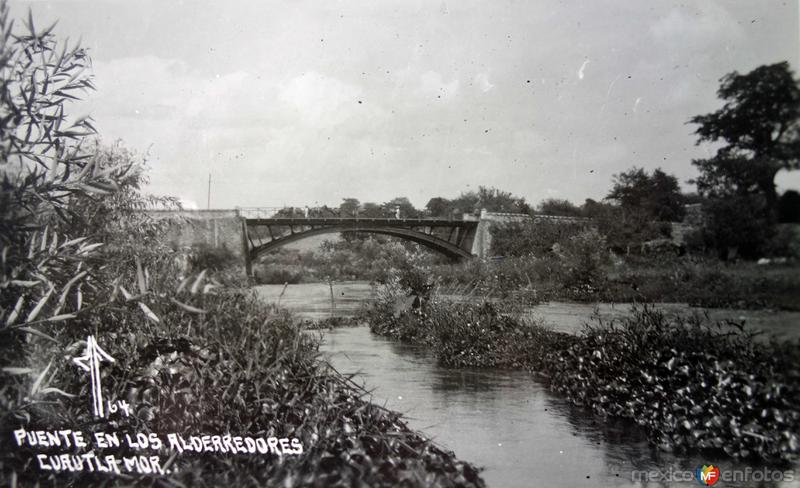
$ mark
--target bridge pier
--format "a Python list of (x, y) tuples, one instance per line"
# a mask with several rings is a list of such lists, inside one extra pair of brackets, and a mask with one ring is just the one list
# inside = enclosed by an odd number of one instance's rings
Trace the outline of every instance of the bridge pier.
[(242, 232), (242, 253), (245, 263), (245, 273), (248, 278), (254, 278), (251, 255), (250, 250), (250, 239), (249, 239), (247, 223), (246, 219), (240, 217)]

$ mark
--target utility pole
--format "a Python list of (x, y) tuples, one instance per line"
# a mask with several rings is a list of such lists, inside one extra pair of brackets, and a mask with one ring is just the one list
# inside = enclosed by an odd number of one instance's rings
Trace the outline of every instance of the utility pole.
[(210, 202), (211, 182), (211, 174), (209, 171), (208, 182), (207, 202), (207, 209), (210, 210)]

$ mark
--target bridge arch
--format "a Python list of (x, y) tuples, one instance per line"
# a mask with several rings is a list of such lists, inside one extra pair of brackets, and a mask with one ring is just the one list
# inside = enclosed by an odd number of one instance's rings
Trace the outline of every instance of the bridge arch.
[(378, 234), (391, 236), (415, 242), (454, 260), (458, 260), (473, 257), (471, 253), (444, 239), (410, 228), (391, 226), (374, 226), (345, 224), (311, 228), (278, 237), (270, 241), (254, 247), (250, 252), (250, 261), (255, 261), (259, 256), (288, 244), (313, 236), (334, 233), (354, 232)]

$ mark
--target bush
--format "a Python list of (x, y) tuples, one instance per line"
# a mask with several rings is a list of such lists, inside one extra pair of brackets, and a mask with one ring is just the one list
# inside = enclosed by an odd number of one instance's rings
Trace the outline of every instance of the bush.
[(745, 259), (754, 260), (768, 253), (770, 243), (774, 241), (777, 230), (766, 201), (763, 195), (731, 195), (724, 198), (710, 199), (704, 204), (703, 210), (707, 216), (705, 229), (707, 240), (717, 251), (719, 257), (723, 260), (741, 257)]
[(543, 257), (551, 253), (555, 244), (564, 245), (571, 237), (581, 232), (586, 224), (572, 223), (566, 223), (562, 221), (554, 221), (546, 219), (537, 219), (523, 222), (512, 222), (492, 226), (490, 231), (492, 235), (491, 250), (493, 255), (502, 256), (530, 256)]
[(644, 427), (653, 443), (663, 450), (678, 451), (701, 449), (723, 450), (732, 457), (757, 459), (778, 462), (795, 460), (800, 452), (800, 412), (797, 407), (800, 396), (800, 361), (795, 344), (761, 344), (735, 323), (711, 324), (699, 317), (687, 319), (669, 318), (657, 310), (642, 307), (620, 322), (590, 326), (570, 348), (562, 352), (560, 360), (551, 371), (551, 385), (574, 403), (589, 406), (599, 413), (631, 418)]
[(301, 266), (283, 265), (271, 265), (269, 266), (260, 264), (254, 267), (254, 274), (255, 282), (259, 284), (296, 284), (301, 282), (305, 275), (304, 270)]
[(569, 287), (587, 285), (596, 289), (604, 282), (604, 267), (609, 261), (609, 255), (606, 245), (605, 238), (594, 229), (586, 229), (575, 235), (571, 236), (564, 247), (563, 257), (565, 266), (567, 270), (565, 285)]
[(191, 271), (197, 273), (205, 269), (216, 271), (220, 271), (235, 267), (242, 267), (241, 261), (234, 252), (230, 250), (225, 246), (217, 247), (204, 243), (197, 243), (192, 246), (188, 257), (188, 261)]

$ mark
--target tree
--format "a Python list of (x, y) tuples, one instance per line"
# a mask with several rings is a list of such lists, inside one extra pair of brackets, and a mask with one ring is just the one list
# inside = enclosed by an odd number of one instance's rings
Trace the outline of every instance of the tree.
[(563, 216), (572, 217), (581, 217), (582, 213), (581, 209), (568, 200), (564, 199), (559, 199), (551, 198), (542, 201), (538, 207), (537, 213), (541, 215)]
[(496, 188), (480, 186), (477, 193), (478, 201), (480, 208), (495, 212), (529, 213), (531, 209), (523, 197), (515, 197), (512, 193), (500, 190)]
[(800, 223), (800, 193), (794, 190), (788, 190), (781, 195), (778, 205), (779, 215), (779, 222), (784, 223)]
[(704, 232), (707, 245), (716, 249), (720, 259), (725, 260), (739, 256), (746, 259), (755, 259), (770, 249), (771, 243), (778, 235), (775, 226), (769, 221), (767, 209), (768, 205), (764, 196), (759, 193), (749, 195), (732, 195), (726, 198), (711, 199), (704, 204), (705, 221)]
[(469, 214), (473, 214), (480, 211), (480, 204), (478, 194), (474, 191), (467, 192), (463, 192), (456, 198), (451, 201), (454, 212), (459, 215)]
[(380, 205), (373, 202), (364, 202), (362, 205), (361, 211), (359, 215), (366, 218), (380, 218), (384, 217), (384, 212)]
[(724, 197), (734, 193), (740, 195), (757, 192), (763, 193), (772, 221), (776, 217), (777, 195), (774, 179), (780, 169), (793, 170), (800, 168), (800, 89), (787, 62), (775, 64), (762, 66), (744, 75), (734, 72), (722, 77), (718, 95), (725, 103), (721, 109), (712, 113), (693, 117), (689, 122), (700, 125), (695, 133), (698, 137), (697, 143), (724, 141), (714, 158), (693, 161), (702, 174), (696, 180), (699, 192), (705, 196)]
[(636, 167), (614, 176), (614, 184), (607, 198), (615, 201), (628, 212), (643, 212), (643, 217), (658, 221), (679, 221), (685, 216), (684, 202), (677, 179), (658, 168), (650, 175), (643, 169)]
[(451, 201), (452, 206), (454, 211), (459, 214), (471, 214), (478, 212), (482, 209), (493, 212), (529, 213), (531, 209), (523, 197), (518, 197), (509, 192), (504, 191), (493, 187), (488, 187), (480, 186), (477, 191), (462, 192), (457, 198)]
[(448, 199), (440, 197), (434, 197), (429, 200), (425, 207), (427, 214), (433, 217), (441, 217), (446, 218), (450, 217), (455, 210), (453, 203)]
[(712, 158), (692, 161), (701, 173), (695, 182), (701, 196), (705, 198), (704, 212), (707, 216), (706, 237), (717, 249), (721, 257), (725, 257), (735, 250), (745, 258), (754, 258), (774, 248), (771, 242), (777, 234), (778, 198), (774, 180), (780, 170), (794, 170), (800, 168), (800, 89), (787, 62), (762, 66), (744, 75), (734, 72), (722, 77), (718, 95), (726, 102), (721, 109), (712, 113), (693, 117), (690, 122), (697, 124), (698, 143), (722, 141), (723, 145)]
[(420, 213), (414, 206), (407, 197), (397, 197), (383, 204), (385, 216), (390, 217), (394, 217), (396, 214), (396, 208), (399, 207), (400, 211), (400, 218), (415, 218), (419, 217)]
[(635, 208), (628, 208), (606, 202), (597, 202), (588, 198), (582, 207), (584, 215), (596, 225), (601, 234), (606, 235), (607, 245), (617, 253), (629, 254), (633, 250), (640, 248), (643, 242), (658, 238), (669, 236), (669, 224), (659, 224), (643, 211)]
[(354, 198), (344, 198), (342, 203), (339, 206), (340, 215), (343, 217), (351, 217), (356, 215), (360, 208), (360, 203), (358, 199)]

